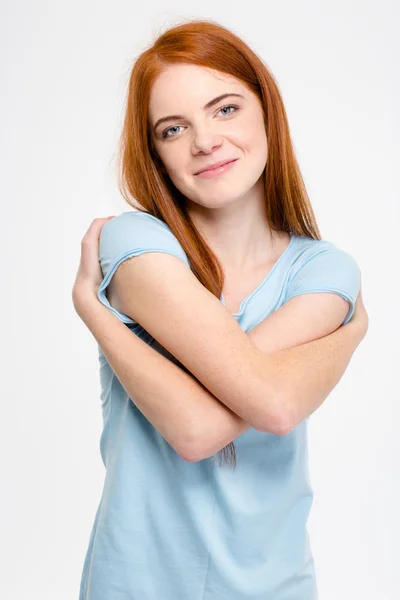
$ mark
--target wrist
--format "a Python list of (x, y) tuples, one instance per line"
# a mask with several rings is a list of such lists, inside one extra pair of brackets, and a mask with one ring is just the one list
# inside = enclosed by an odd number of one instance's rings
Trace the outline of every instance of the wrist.
[(90, 284), (79, 283), (81, 284), (75, 285), (72, 292), (72, 298), (75, 310), (84, 321), (84, 317), (88, 310), (92, 309), (94, 305), (100, 304), (100, 303), (97, 297), (97, 290)]

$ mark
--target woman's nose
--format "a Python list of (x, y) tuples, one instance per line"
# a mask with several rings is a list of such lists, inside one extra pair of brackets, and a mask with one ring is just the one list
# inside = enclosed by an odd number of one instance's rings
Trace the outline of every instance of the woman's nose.
[(210, 128), (203, 127), (200, 131), (199, 129), (194, 133), (193, 140), (193, 149), (196, 151), (200, 151), (208, 153), (219, 147), (222, 143), (222, 137), (220, 133), (214, 131)]

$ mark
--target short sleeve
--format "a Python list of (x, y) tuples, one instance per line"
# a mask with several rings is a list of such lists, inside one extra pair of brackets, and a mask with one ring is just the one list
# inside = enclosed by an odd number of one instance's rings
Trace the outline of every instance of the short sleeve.
[(125, 259), (148, 252), (161, 252), (177, 256), (189, 266), (189, 262), (186, 254), (167, 224), (150, 214), (135, 210), (122, 213), (104, 224), (101, 231), (99, 241), (99, 260), (103, 274), (103, 279), (98, 289), (97, 298), (125, 324), (137, 324), (129, 316), (114, 309), (110, 304), (106, 295), (106, 289), (118, 267)]
[(355, 304), (361, 285), (361, 273), (357, 262), (352, 256), (328, 241), (318, 240), (306, 249), (298, 258), (293, 265), (288, 278), (285, 301), (299, 295), (318, 292), (325, 292), (336, 293), (349, 302), (349, 310), (342, 325), (346, 324), (351, 318), (355, 309)]

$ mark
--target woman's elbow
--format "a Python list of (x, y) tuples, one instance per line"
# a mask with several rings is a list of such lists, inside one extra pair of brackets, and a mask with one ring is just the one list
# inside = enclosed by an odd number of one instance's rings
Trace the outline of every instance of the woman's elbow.
[(268, 403), (265, 403), (263, 413), (260, 418), (261, 425), (256, 429), (265, 433), (269, 433), (280, 436), (288, 435), (294, 428), (293, 418), (288, 408), (289, 404), (286, 398), (282, 398), (281, 394), (273, 396), (275, 398)]

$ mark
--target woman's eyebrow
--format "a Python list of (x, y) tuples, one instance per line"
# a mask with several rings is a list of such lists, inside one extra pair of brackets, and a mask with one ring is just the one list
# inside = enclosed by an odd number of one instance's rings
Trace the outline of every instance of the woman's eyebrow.
[[(236, 93), (226, 93), (216, 97), (210, 101), (205, 105), (203, 110), (207, 110), (222, 100), (228, 97), (234, 96), (235, 97), (239, 97), (244, 99), (243, 95)], [(158, 119), (153, 128), (154, 132), (158, 126), (162, 123), (166, 121), (186, 118), (182, 115), (169, 115)]]

